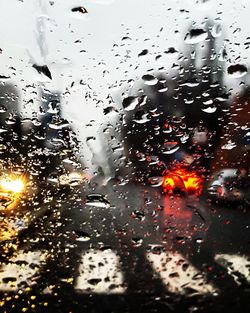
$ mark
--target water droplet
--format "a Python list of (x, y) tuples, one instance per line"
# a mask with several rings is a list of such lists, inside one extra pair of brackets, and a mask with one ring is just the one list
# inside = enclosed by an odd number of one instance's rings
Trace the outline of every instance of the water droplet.
[(202, 109), (202, 111), (206, 113), (211, 113), (209, 114), (216, 112), (217, 108), (218, 107), (212, 106), (211, 107), (207, 107)]
[(139, 103), (138, 98), (139, 97), (128, 96), (130, 97), (125, 98), (122, 103), (124, 110), (129, 111), (134, 110), (138, 104)]
[(159, 91), (157, 92), (161, 93), (166, 92), (168, 89), (168, 87), (164, 87), (157, 90)]
[(0, 128), (0, 134), (3, 133), (7, 132), (8, 130), (2, 126)]
[(157, 187), (161, 186), (163, 181), (163, 177), (152, 177), (148, 178), (148, 180), (149, 184), (153, 187)]
[(194, 103), (194, 99), (191, 97), (187, 97), (189, 98), (184, 98), (184, 103), (188, 105), (193, 104)]
[(86, 10), (87, 9), (81, 6), (77, 7), (76, 7), (71, 10), (72, 12), (76, 13), (85, 14), (89, 12)]
[(132, 39), (130, 37), (126, 36), (125, 35), (122, 39), (122, 41), (131, 41)]
[(175, 238), (177, 242), (177, 243), (181, 244), (185, 243), (185, 242), (188, 238), (184, 236), (176, 236), (176, 238)]
[(146, 104), (147, 102), (147, 96), (146, 95), (142, 95), (141, 98), (140, 96), (138, 100), (140, 107)]
[(66, 121), (58, 121), (60, 122), (51, 123), (49, 124), (49, 128), (57, 130), (59, 130), (69, 127), (69, 123)]
[(0, 144), (0, 152), (3, 153), (1, 152), (7, 149), (7, 146), (3, 144)]
[(5, 81), (10, 79), (10, 76), (0, 75), (0, 79), (1, 81)]
[(180, 276), (178, 272), (174, 272), (169, 274), (169, 278), (179, 278)]
[(237, 78), (238, 78), (242, 77), (246, 75), (248, 71), (246, 66), (242, 64), (233, 64), (235, 65), (230, 65), (227, 69), (228, 74), (232, 77)]
[(158, 83), (158, 79), (152, 75), (148, 74), (144, 75), (143, 74), (142, 78), (144, 82), (144, 84), (152, 86), (152, 85), (156, 85)]
[(165, 54), (169, 54), (174, 55), (178, 53), (178, 52), (174, 47), (170, 47), (167, 51), (164, 51)]
[(48, 67), (46, 66), (48, 65), (43, 65), (41, 66), (34, 64), (32, 67), (36, 69), (39, 74), (42, 74), (47, 77), (51, 80), (52, 80), (52, 75)]
[(142, 245), (143, 241), (143, 239), (141, 238), (132, 238), (132, 242), (134, 247), (138, 247)]
[(138, 57), (144, 56), (148, 54), (148, 50), (146, 49), (142, 50), (138, 55)]
[(54, 105), (56, 104), (52, 102), (48, 104), (48, 108), (47, 113), (51, 114), (55, 114), (59, 113), (59, 107), (58, 105)]
[(143, 124), (151, 120), (148, 117), (148, 113), (143, 112), (145, 111), (139, 110), (141, 111), (136, 112), (135, 117), (133, 121), (134, 121), (138, 124)]
[(201, 238), (197, 238), (193, 241), (195, 241), (195, 243), (199, 244), (203, 242), (203, 239)]
[(163, 133), (171, 133), (172, 132), (172, 128), (169, 124), (165, 124), (163, 129)]
[(113, 106), (110, 106), (108, 107), (103, 110), (105, 116), (106, 115), (111, 116), (115, 116), (119, 113), (118, 112)]
[(165, 142), (162, 147), (161, 150), (163, 154), (172, 154), (174, 153), (180, 148), (177, 142)]
[(108, 208), (110, 207), (110, 203), (106, 198), (104, 195), (98, 194), (90, 194), (89, 196), (88, 194), (86, 201), (86, 205), (91, 206), (93, 206), (101, 208)]
[(145, 215), (143, 211), (135, 210), (134, 210), (131, 215), (131, 217), (140, 220), (138, 221), (143, 221), (145, 219)]
[(82, 174), (77, 172), (73, 172), (68, 174), (62, 175), (59, 178), (59, 183), (62, 185), (69, 185), (73, 187), (80, 185), (83, 182), (87, 180), (87, 178)]
[(196, 81), (188, 81), (179, 85), (182, 86), (186, 86), (191, 88), (199, 86), (200, 83)]
[(189, 138), (189, 135), (185, 133), (180, 139), (181, 143), (184, 143), (182, 144), (186, 143)]
[(199, 43), (203, 41), (207, 38), (208, 34), (205, 30), (196, 28), (198, 29), (191, 29), (190, 32), (187, 33), (184, 39), (184, 42), (188, 44), (195, 44)]
[(102, 280), (103, 279), (94, 278), (93, 279), (89, 279), (87, 282), (91, 285), (95, 286), (99, 284)]
[(222, 28), (220, 24), (215, 24), (212, 29), (211, 33), (214, 38), (220, 37), (222, 33)]
[(74, 231), (75, 239), (76, 241), (85, 242), (90, 240), (91, 238), (89, 234), (83, 231)]
[(7, 110), (6, 107), (2, 106), (0, 106), (0, 113), (4, 113), (8, 111)]
[(231, 150), (237, 146), (236, 143), (235, 143), (231, 141), (229, 141), (229, 142), (221, 147), (221, 149), (227, 150)]

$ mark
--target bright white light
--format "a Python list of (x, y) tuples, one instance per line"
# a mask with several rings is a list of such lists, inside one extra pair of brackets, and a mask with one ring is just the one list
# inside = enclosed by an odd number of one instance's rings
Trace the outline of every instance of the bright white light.
[(7, 178), (3, 178), (0, 182), (0, 189), (1, 187), (2, 191), (7, 192), (20, 193), (24, 190), (25, 186), (24, 182), (21, 178), (17, 178), (5, 177)]

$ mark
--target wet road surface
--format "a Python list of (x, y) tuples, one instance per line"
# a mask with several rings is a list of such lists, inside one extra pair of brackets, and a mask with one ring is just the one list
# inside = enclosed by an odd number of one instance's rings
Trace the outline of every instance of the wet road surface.
[(49, 212), (38, 220), (21, 237), (17, 251), (1, 264), (0, 284), (3, 312), (23, 312), (27, 311), (42, 312), (190, 312), (220, 312), (223, 308), (230, 312), (248, 312), (250, 307), (250, 211), (245, 204), (216, 205), (202, 198), (164, 195), (160, 188), (132, 184), (118, 185), (111, 182), (105, 187), (89, 186), (72, 187), (61, 192)]

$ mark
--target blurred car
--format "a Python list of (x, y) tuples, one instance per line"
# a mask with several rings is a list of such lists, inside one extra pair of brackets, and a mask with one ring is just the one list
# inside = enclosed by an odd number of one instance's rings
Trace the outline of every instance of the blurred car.
[(220, 171), (215, 174), (213, 180), (209, 183), (207, 191), (210, 197), (215, 200), (226, 201), (245, 201), (249, 202), (250, 180), (248, 175), (246, 171), (240, 171), (237, 169), (233, 169), (224, 169)]
[(250, 181), (249, 170), (250, 159), (249, 154), (249, 132), (250, 128), (249, 121), (249, 116), (250, 112), (249, 108), (250, 98), (250, 88), (245, 86), (241, 93), (235, 97), (226, 113), (228, 114), (228, 122), (223, 129), (221, 136), (221, 140), (215, 151), (215, 156), (212, 162), (211, 166), (215, 174), (212, 175), (212, 178), (208, 186), (208, 194), (214, 199), (232, 201), (244, 201), (249, 202)]

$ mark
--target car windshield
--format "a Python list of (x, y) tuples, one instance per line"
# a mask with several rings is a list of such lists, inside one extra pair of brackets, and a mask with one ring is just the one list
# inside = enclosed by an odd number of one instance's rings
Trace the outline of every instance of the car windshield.
[(250, 4), (249, 0), (90, 0), (9, 0), (0, 2), (0, 156), (0, 304), (3, 313), (30, 312), (103, 312), (208, 312), (250, 312), (250, 235), (249, 120), (250, 88), (249, 62), (250, 50), (249, 20)]

